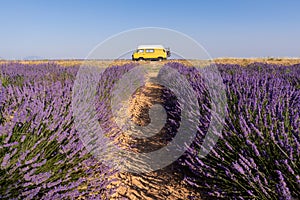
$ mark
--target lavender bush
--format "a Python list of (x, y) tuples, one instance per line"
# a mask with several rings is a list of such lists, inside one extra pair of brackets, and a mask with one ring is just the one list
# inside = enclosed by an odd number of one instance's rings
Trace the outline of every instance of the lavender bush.
[(71, 106), (71, 91), (78, 67), (71, 67), (67, 68), (56, 65), (52, 63), (35, 65), (24, 65), (17, 63), (1, 64), (0, 81), (0, 173), (0, 199), (30, 199), (34, 198), (45, 199), (71, 199), (80, 197), (84, 197), (93, 199), (97, 198), (108, 199), (111, 192), (109, 189), (105, 189), (110, 182), (108, 177), (116, 173), (100, 163), (86, 151), (79, 139), (78, 134), (74, 127)]
[[(300, 172), (299, 168), (300, 158), (300, 140), (299, 136), (300, 128), (299, 112), (300, 108), (300, 65), (288, 66), (281, 66), (255, 63), (245, 67), (234, 65), (218, 65), (226, 86), (226, 91), (228, 99), (228, 108), (225, 126), (222, 135), (214, 149), (205, 158), (200, 159), (198, 155), (206, 128), (205, 123), (199, 127), (199, 133), (192, 147), (179, 161), (184, 169), (185, 179), (190, 185), (198, 188), (211, 197), (242, 199), (287, 199), (300, 198)], [(191, 77), (195, 76), (189, 68), (176, 64), (171, 64), (176, 68), (186, 73)], [(190, 78), (191, 85), (196, 85), (200, 82)], [(199, 103), (206, 108), (205, 102)], [(203, 86), (199, 85), (198, 90)]]

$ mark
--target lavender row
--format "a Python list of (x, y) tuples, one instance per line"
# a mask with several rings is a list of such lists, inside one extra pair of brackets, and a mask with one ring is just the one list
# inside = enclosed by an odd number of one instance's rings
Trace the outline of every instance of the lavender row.
[[(260, 199), (290, 199), (299, 197), (300, 173), (299, 167), (300, 159), (300, 142), (299, 133), (300, 122), (299, 118), (300, 100), (300, 65), (288, 66), (280, 66), (257, 63), (244, 67), (233, 65), (217, 65), (226, 86), (227, 104), (227, 115), (222, 133), (217, 144), (207, 157), (200, 159), (198, 154), (208, 127), (207, 120), (200, 119), (199, 133), (193, 145), (179, 161), (184, 169), (186, 182), (213, 197), (243, 199), (253, 198)], [(173, 63), (169, 65), (188, 75), (191, 85), (196, 85), (195, 89), (200, 91), (203, 86), (193, 70), (182, 65)], [(208, 108), (212, 102), (200, 102), (201, 106)], [(208, 111), (208, 119), (212, 111)]]
[[(14, 64), (1, 65), (0, 104), (0, 181), (1, 186), (0, 191), (0, 199), (30, 199), (34, 198), (45, 199), (71, 199), (80, 197), (84, 197), (93, 199), (98, 198), (108, 198), (112, 192), (109, 188), (105, 190), (111, 181), (107, 179), (116, 172), (98, 162), (84, 147), (74, 126), (74, 122), (71, 106), (72, 89), (74, 80), (78, 67), (74, 67), (66, 68), (52, 64), (30, 65)], [(16, 77), (22, 77), (21, 82), (16, 83)]]

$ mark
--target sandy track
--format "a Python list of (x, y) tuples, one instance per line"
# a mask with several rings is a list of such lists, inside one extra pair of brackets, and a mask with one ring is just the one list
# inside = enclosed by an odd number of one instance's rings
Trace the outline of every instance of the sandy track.
[[(112, 197), (112, 199), (164, 199), (201, 199), (200, 192), (184, 183), (183, 179), (183, 175), (179, 168), (176, 164), (172, 164), (164, 168), (153, 172), (138, 174), (126, 172), (122, 172), (113, 177), (117, 180), (111, 183), (110, 188), (115, 188), (116, 192)], [(144, 126), (150, 121), (148, 113), (149, 109), (155, 103), (166, 104), (165, 100), (161, 98), (163, 90), (161, 86), (154, 84), (146, 84), (146, 86), (142, 87), (134, 96), (131, 100), (130, 112), (132, 121), (133, 121), (137, 124)], [(157, 149), (167, 144), (167, 143), (170, 138), (167, 138), (168, 134), (165, 128), (153, 137), (145, 139), (138, 139), (132, 138), (125, 134), (121, 134), (118, 139), (121, 145), (128, 150), (138, 152), (149, 152)], [(134, 144), (134, 148), (130, 147)]]

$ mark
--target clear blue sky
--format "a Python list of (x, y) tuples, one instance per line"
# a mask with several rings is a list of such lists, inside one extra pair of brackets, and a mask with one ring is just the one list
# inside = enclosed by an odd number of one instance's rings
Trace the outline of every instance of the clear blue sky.
[(7, 59), (21, 59), (26, 57), (35, 56), (45, 58), (85, 58), (90, 51), (100, 42), (113, 35), (132, 28), (149, 27), (160, 27), (172, 29), (182, 32), (190, 36), (202, 44), (212, 57), (266, 57), (270, 56), (279, 57), (300, 57), (300, 1), (294, 0), (230, 0), (176, 1), (158, 1), (154, 0), (148, 1), (136, 1), (114, 0), (108, 1), (44, 0), (22, 0), (18, 1), (12, 0), (0, 0), (0, 57)]

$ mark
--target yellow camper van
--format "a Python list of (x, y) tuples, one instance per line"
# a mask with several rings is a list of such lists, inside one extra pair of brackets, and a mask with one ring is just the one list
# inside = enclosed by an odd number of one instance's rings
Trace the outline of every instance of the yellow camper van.
[(166, 48), (165, 48), (161, 45), (139, 45), (132, 55), (132, 60), (136, 61), (145, 60), (157, 60), (161, 61), (167, 59), (170, 55), (170, 50)]

